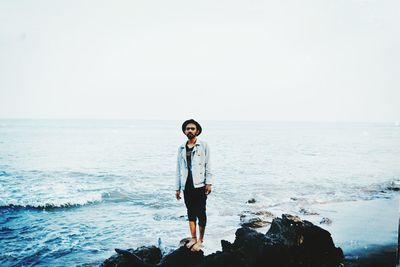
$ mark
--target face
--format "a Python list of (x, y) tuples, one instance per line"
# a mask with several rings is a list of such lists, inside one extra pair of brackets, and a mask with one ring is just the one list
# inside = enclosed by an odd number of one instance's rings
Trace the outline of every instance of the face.
[(196, 137), (198, 135), (198, 131), (196, 125), (192, 123), (188, 123), (190, 124), (187, 124), (185, 130), (185, 135), (189, 138), (187, 139), (192, 139)]

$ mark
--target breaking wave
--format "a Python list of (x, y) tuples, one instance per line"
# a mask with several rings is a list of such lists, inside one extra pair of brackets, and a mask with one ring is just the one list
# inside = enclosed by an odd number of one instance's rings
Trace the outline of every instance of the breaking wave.
[(55, 199), (43, 201), (37, 200), (16, 200), (8, 202), (8, 203), (1, 199), (0, 200), (0, 209), (37, 209), (44, 210), (42, 209), (50, 210), (48, 209), (68, 208), (72, 208), (77, 207), (99, 203), (103, 200), (103, 194), (99, 193), (89, 193), (91, 194), (86, 194), (82, 196), (78, 196), (71, 199), (64, 199), (66, 198), (59, 199)]
[(138, 205), (150, 205), (152, 203), (148, 203), (142, 199), (149, 199), (149, 196), (143, 196), (143, 194), (134, 193), (120, 189), (113, 190), (104, 192), (85, 192), (70, 198), (65, 197), (43, 199), (42, 200), (36, 199), (15, 199), (8, 202), (1, 198), (0, 199), (0, 210), (9, 209), (32, 209), (47, 210), (58, 209), (73, 208), (102, 203), (107, 202), (117, 203), (122, 202), (129, 202), (134, 203)]

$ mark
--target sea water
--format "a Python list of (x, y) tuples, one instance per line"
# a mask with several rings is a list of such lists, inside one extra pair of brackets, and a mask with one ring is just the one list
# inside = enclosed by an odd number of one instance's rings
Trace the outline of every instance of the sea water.
[[(160, 246), (165, 253), (174, 249), (182, 238), (190, 236), (183, 199), (177, 202), (174, 191), (177, 149), (185, 140), (180, 121), (88, 120), (4, 120), (0, 121), (0, 266), (96, 266), (114, 253), (114, 248), (134, 248), (146, 245)], [(364, 201), (391, 201), (391, 205), (381, 205), (383, 211), (375, 216), (390, 213), (392, 217), (399, 213), (396, 201), (400, 180), (400, 127), (394, 123), (253, 122), (225, 121), (202, 121), (203, 132), (198, 138), (210, 143), (214, 190), (207, 199), (208, 221), (203, 251), (208, 254), (220, 249), (220, 239), (233, 241), (235, 232), (240, 225), (240, 216), (247, 212), (268, 212), (276, 216), (286, 213), (298, 215), (318, 224), (322, 219), (340, 211), (341, 202), (346, 206)], [(391, 223), (385, 227), (385, 234), (377, 242), (392, 243), (396, 241), (397, 223)], [(349, 246), (340, 227), (332, 235), (337, 246)], [(253, 197), (256, 203), (247, 203)]]

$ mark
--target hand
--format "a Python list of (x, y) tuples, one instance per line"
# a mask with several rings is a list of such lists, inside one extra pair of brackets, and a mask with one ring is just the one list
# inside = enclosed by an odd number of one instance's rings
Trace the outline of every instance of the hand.
[(212, 189), (211, 188), (211, 184), (206, 184), (205, 189), (205, 194), (208, 195), (211, 193)]
[(180, 190), (177, 190), (175, 195), (177, 200), (180, 200), (181, 199), (180, 194)]

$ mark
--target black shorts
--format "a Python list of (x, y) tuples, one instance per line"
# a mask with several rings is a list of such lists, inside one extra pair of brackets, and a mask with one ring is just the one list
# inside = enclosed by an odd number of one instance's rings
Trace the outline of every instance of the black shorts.
[(189, 221), (195, 221), (195, 223), (197, 218), (198, 220), (198, 224), (201, 226), (205, 226), (207, 221), (206, 212), (206, 204), (207, 196), (205, 193), (205, 186), (202, 186), (204, 187), (187, 189), (183, 191), (184, 195), (184, 199), (187, 210), (188, 217)]

